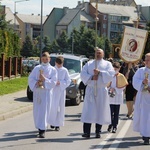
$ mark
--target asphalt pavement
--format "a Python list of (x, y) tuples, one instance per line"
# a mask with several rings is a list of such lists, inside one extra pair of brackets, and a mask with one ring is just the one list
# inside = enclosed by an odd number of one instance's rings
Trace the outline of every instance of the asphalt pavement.
[(2, 96), (0, 96), (0, 121), (5, 120), (9, 118), (15, 117), (15, 116), (31, 110), (32, 110), (33, 106), (32, 101), (28, 100), (28, 98), (26, 96), (26, 90), (21, 90), (23, 91), (19, 91), (11, 94), (7, 94)]

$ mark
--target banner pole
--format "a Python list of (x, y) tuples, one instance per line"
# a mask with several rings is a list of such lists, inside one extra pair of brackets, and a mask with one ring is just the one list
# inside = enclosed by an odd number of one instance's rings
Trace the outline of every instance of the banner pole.
[[(96, 7), (95, 20), (95, 50), (94, 48), (95, 52), (95, 69), (97, 69), (97, 53), (96, 55), (97, 47), (97, 35), (98, 37), (97, 32), (97, 24), (99, 19), (98, 18), (98, 0), (96, 0)], [(94, 89), (95, 87), (94, 91), (94, 95), (97, 96), (97, 81), (95, 81), (95, 85)]]

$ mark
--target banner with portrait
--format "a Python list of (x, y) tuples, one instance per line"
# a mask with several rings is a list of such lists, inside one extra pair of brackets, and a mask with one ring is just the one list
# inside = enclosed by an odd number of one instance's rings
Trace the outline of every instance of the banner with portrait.
[(128, 63), (129, 62), (135, 62), (141, 59), (144, 51), (146, 42), (147, 40), (148, 32), (145, 30), (132, 27), (129, 27), (125, 26), (124, 33), (122, 41), (121, 46), (119, 53), (119, 55), (124, 61)]

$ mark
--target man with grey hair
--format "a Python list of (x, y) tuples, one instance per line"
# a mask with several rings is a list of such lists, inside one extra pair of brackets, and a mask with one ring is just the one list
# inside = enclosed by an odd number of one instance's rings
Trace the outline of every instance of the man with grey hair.
[(95, 134), (96, 132), (96, 138), (100, 138), (100, 133), (102, 125), (111, 123), (110, 109), (109, 104), (109, 100), (107, 86), (108, 84), (112, 79), (115, 74), (114, 68), (110, 62), (103, 59), (104, 55), (104, 51), (100, 48), (96, 48), (95, 51), (95, 59), (88, 62), (83, 68), (81, 74), (81, 78), (84, 84), (87, 85), (85, 95), (82, 113), (81, 118), (81, 122), (83, 122), (83, 133), (82, 137), (89, 138), (90, 138), (91, 126), (92, 122), (96, 124), (96, 129)]
[(139, 132), (141, 135), (144, 141), (144, 145), (149, 145), (150, 133), (150, 126), (149, 128), (150, 120), (150, 53), (147, 53), (145, 56), (145, 67), (142, 67), (137, 70), (133, 77), (133, 87), (138, 91), (136, 97), (134, 111), (133, 123), (133, 127), (134, 131)]

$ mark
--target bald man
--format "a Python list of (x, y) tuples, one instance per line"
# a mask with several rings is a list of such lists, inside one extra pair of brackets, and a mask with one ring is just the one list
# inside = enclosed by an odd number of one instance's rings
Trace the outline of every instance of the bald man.
[(83, 122), (83, 133), (82, 137), (89, 138), (90, 138), (91, 126), (92, 122), (96, 124), (95, 128), (96, 128), (95, 132), (95, 136), (96, 138), (100, 138), (100, 133), (102, 125), (111, 123), (110, 109), (109, 104), (109, 99), (108, 94), (107, 85), (111, 80), (112, 82), (113, 77), (115, 74), (114, 68), (110, 62), (103, 59), (104, 55), (104, 51), (100, 48), (96, 48), (95, 51), (95, 60), (92, 60), (87, 63), (83, 68), (81, 74), (81, 78), (84, 84), (87, 85), (85, 95), (82, 113), (81, 118), (81, 122)]
[(149, 145), (150, 133), (150, 53), (147, 53), (145, 56), (145, 67), (140, 68), (138, 69), (133, 77), (133, 87), (138, 91), (137, 94), (135, 102), (134, 113), (133, 123), (133, 127), (134, 131), (139, 132), (141, 135), (144, 141), (144, 145)]

